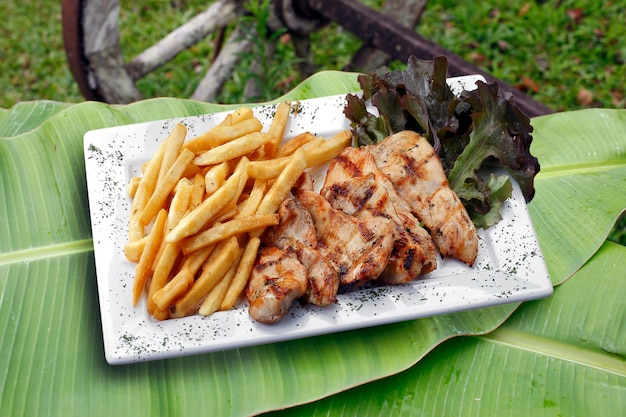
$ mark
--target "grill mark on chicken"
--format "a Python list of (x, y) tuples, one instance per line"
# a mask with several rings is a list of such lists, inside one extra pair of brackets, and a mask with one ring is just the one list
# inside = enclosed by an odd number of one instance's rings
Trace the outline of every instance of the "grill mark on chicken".
[(279, 321), (289, 310), (294, 300), (298, 299), (306, 293), (308, 280), (306, 268), (300, 263), (293, 249), (282, 250), (272, 246), (260, 247), (256, 262), (252, 271), (246, 294), (250, 303), (249, 313), (252, 318), (260, 322), (270, 324)]
[(393, 186), (378, 168), (373, 157), (366, 148), (347, 148), (330, 164), (324, 185), (321, 192), (334, 207), (357, 217), (366, 211), (373, 215), (390, 219), (395, 225), (393, 236), (394, 244), (388, 265), (379, 280), (385, 283), (396, 284), (409, 282), (419, 276), (433, 271), (436, 267), (436, 251), (431, 238), (409, 211), (408, 206), (397, 194)]
[(358, 285), (376, 279), (384, 270), (390, 257), (393, 245), (392, 233), (393, 223), (387, 219), (376, 217), (371, 215), (358, 219), (332, 207), (325, 198), (314, 192), (299, 189), (296, 196), (311, 214), (315, 225), (318, 241), (318, 249), (330, 262), (334, 267), (339, 277), (340, 285)]
[(317, 245), (317, 239), (316, 232), (311, 215), (295, 197), (288, 197), (281, 205), (278, 209), (279, 223), (268, 228), (261, 237), (262, 244), (269, 246), (275, 246), (279, 248), (284, 249), (290, 246), (296, 248), (304, 246), (315, 248)]
[[(308, 283), (305, 295), (302, 300), (320, 306), (324, 306), (336, 302), (336, 295), (338, 288), (339, 280), (333, 267), (328, 261), (316, 248), (318, 243), (315, 226), (311, 215), (298, 199), (292, 196), (283, 201), (278, 211), (280, 223), (267, 229), (261, 238), (263, 244), (267, 246), (274, 246), (280, 249), (293, 249), (299, 262), (306, 268)], [(300, 182), (305, 188), (309, 189), (307, 180)]]
[(297, 256), (299, 261), (304, 265), (307, 270), (308, 278), (308, 284), (306, 292), (302, 300), (322, 307), (337, 302), (336, 295), (338, 291), (339, 283), (339, 279), (336, 271), (327, 259), (316, 249), (308, 247), (302, 247), (297, 250)]
[(408, 204), (411, 210), (431, 232), (433, 240), (443, 256), (451, 256), (473, 266), (478, 250), (478, 239), (475, 227), (461, 202), (450, 186), (436, 154), (426, 139), (414, 132), (404, 131), (390, 136), (378, 144), (368, 146), (381, 170), (389, 179), (398, 193)]

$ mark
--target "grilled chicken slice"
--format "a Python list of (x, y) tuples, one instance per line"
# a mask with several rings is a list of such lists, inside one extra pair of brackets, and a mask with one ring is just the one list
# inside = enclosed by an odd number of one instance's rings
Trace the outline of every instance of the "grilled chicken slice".
[(260, 322), (270, 324), (279, 321), (289, 310), (293, 302), (306, 293), (308, 283), (307, 270), (297, 258), (295, 250), (291, 249), (284, 250), (271, 246), (261, 247), (246, 290), (246, 295), (250, 304), (249, 313), (252, 318)]
[(396, 226), (393, 233), (394, 247), (387, 267), (379, 279), (383, 282), (393, 284), (406, 283), (419, 276), (433, 271), (436, 267), (436, 251), (429, 233), (421, 227), (418, 220), (411, 214), (406, 203), (398, 195), (390, 182), (377, 167), (373, 156), (366, 148), (347, 148), (331, 162), (321, 194), (329, 201), (334, 208), (340, 209), (348, 214), (359, 216), (365, 210), (376, 216), (381, 216), (392, 220)]
[(297, 249), (303, 246), (314, 248), (317, 246), (317, 239), (316, 230), (310, 213), (302, 205), (299, 200), (292, 196), (285, 199), (278, 209), (279, 223), (266, 229), (261, 238), (262, 243), (267, 246), (275, 246), (281, 249), (285, 249), (290, 246)]
[(424, 224), (429, 229), (434, 242), (442, 255), (454, 257), (469, 265), (474, 265), (478, 250), (478, 239), (476, 229), (460, 200), (450, 187), (440, 162), (432, 147), (424, 137), (412, 131), (402, 131), (388, 137), (380, 143), (368, 147), (381, 171), (388, 177), (400, 196), (407, 202), (411, 210)]
[[(316, 249), (317, 243), (316, 231), (311, 215), (294, 196), (286, 199), (279, 208), (279, 224), (268, 228), (261, 237), (264, 245), (276, 247), (285, 250), (290, 248), (294, 250), (299, 262), (306, 268), (308, 283), (306, 293), (302, 300), (320, 306), (325, 306), (335, 302), (339, 284), (339, 280), (336, 271), (326, 258)], [(309, 189), (309, 185), (304, 188)], [(312, 191), (312, 182), (310, 187)]]
[(302, 299), (303, 301), (323, 307), (337, 302), (336, 296), (338, 291), (339, 283), (339, 278), (335, 269), (328, 259), (321, 254), (321, 252), (316, 249), (308, 247), (302, 247), (297, 250), (297, 257), (301, 264), (307, 269), (308, 283), (306, 293)]
[(339, 210), (333, 209), (328, 201), (320, 195), (314, 192), (306, 190), (298, 190), (296, 196), (312, 216), (316, 229), (318, 241), (317, 249), (327, 258), (334, 267), (338, 274), (340, 285), (356, 285), (375, 280), (385, 269), (393, 248), (393, 241), (392, 232), (394, 228), (393, 222), (388, 219), (365, 214), (362, 218), (358, 219)]

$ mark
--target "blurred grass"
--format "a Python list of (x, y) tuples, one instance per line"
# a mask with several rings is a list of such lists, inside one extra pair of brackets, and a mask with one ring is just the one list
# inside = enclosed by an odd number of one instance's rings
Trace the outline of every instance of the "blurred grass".
[[(554, 0), (550, 1), (496, 0), (477, 2), (462, 2), (450, 0), (430, 0), (420, 23), (420, 33), (508, 83), (519, 87), (538, 100), (559, 111), (564, 111), (592, 107), (625, 108), (626, 52), (626, 25), (624, 19), (626, 0), (600, 1), (592, 0)], [(0, 9), (4, 16), (0, 24), (0, 107), (8, 108), (21, 101), (45, 99), (68, 102), (79, 102), (83, 100), (68, 68), (62, 39), (61, 0), (3, 0)], [(122, 1), (120, 20), (121, 42), (125, 57), (129, 59), (205, 8), (210, 0), (145, 0), (134, 2)], [(212, 39), (208, 38), (137, 83), (145, 97), (164, 96), (189, 97), (209, 65), (213, 47)], [(312, 35), (315, 63), (319, 69), (341, 69), (360, 45), (359, 40), (336, 24), (331, 24)], [(246, 56), (232, 79), (225, 87), (217, 101), (234, 103), (242, 100), (243, 85), (248, 76), (250, 56)], [(282, 66), (268, 90), (276, 96), (286, 92), (301, 81), (293, 66)], [(293, 53), (288, 42), (279, 42), (276, 62), (293, 61)], [(626, 243), (626, 217), (622, 217), (611, 239)], [(382, 0), (362, 0), (367, 4), (378, 8)], [(391, 65), (397, 67), (403, 64), (396, 62)]]

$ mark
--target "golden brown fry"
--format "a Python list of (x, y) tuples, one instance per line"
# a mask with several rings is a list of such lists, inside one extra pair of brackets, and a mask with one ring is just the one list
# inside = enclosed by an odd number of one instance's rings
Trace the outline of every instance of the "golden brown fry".
[(240, 187), (240, 182), (244, 182), (247, 177), (246, 170), (247, 158), (243, 158), (233, 173), (225, 183), (215, 192), (194, 209), (186, 214), (176, 227), (166, 236), (166, 241), (171, 242), (177, 241), (196, 233), (203, 227), (209, 223), (230, 201), (236, 201)]
[(197, 154), (219, 146), (246, 135), (256, 132), (260, 132), (262, 128), (262, 123), (256, 118), (253, 117), (244, 119), (237, 123), (230, 125), (225, 125), (221, 124), (216, 126), (204, 133), (196, 137), (191, 139), (184, 144), (184, 148), (188, 149)]
[(213, 252), (216, 246), (217, 245), (211, 245), (194, 252), (190, 254), (183, 258), (182, 268), (188, 268), (192, 273), (195, 276), (207, 259)]
[(287, 196), (302, 173), (307, 167), (307, 159), (304, 150), (300, 148), (291, 156), (288, 163), (272, 185), (270, 189), (261, 202), (257, 210), (257, 214), (268, 214), (275, 213), (282, 202)]
[(181, 178), (186, 166), (190, 163), (194, 156), (192, 152), (187, 150), (183, 150), (173, 164), (168, 170), (162, 179), (158, 183), (150, 199), (141, 213), (139, 220), (145, 225), (149, 224), (159, 210), (164, 204), (170, 193), (176, 184)]
[(168, 283), (168, 279), (177, 260), (180, 253), (180, 242), (175, 242), (173, 243), (165, 243), (162, 251), (154, 268), (153, 276), (148, 289), (148, 310), (152, 315), (156, 308), (154, 300), (154, 294), (161, 290)]
[(229, 126), (233, 124), (233, 118), (232, 116), (234, 113), (226, 115), (226, 116), (221, 122), (216, 125), (217, 126)]
[(158, 181), (161, 181), (179, 155), (186, 136), (187, 128), (181, 124), (176, 124), (169, 136), (166, 140), (167, 144), (164, 154), (158, 177)]
[(274, 213), (270, 214), (257, 214), (245, 217), (237, 218), (224, 223), (220, 223), (216, 224), (209, 229), (197, 235), (188, 238), (183, 241), (181, 246), (183, 253), (187, 254), (201, 248), (224, 240), (234, 236), (261, 228), (278, 224), (278, 215)]
[(131, 262), (138, 262), (141, 256), (143, 250), (148, 239), (148, 236), (143, 236), (142, 238), (126, 244), (123, 249), (126, 259)]
[(199, 309), (199, 314), (207, 316), (217, 311), (237, 271), (237, 267), (241, 258), (242, 253), (239, 249), (237, 259), (232, 264), (221, 280), (216, 284), (203, 301)]
[(190, 203), (194, 185), (186, 178), (181, 178), (178, 182), (175, 188), (175, 192), (169, 206), (168, 215), (167, 228), (168, 232), (174, 228), (181, 220), (187, 211)]
[(283, 139), (286, 128), (289, 120), (289, 116), (291, 109), (291, 103), (286, 101), (280, 103), (277, 107), (268, 132), (273, 139), (264, 146), (264, 156), (266, 160), (273, 157), (280, 144)]
[(266, 160), (258, 160), (250, 161), (247, 168), (247, 173), (249, 177), (259, 180), (268, 180), (277, 178), (284, 169), (291, 158), (289, 155), (284, 157)]
[(265, 133), (258, 132), (254, 132), (243, 136), (239, 137), (228, 142), (208, 150), (198, 155), (192, 162), (196, 165), (212, 165), (219, 164), (250, 153), (257, 149), (270, 140), (272, 136)]
[(161, 310), (162, 309), (155, 308), (153, 315), (155, 319), (160, 321), (168, 319), (170, 317), (169, 308)]
[(231, 167), (229, 162), (225, 161), (217, 165), (212, 166), (207, 172), (205, 176), (205, 191), (207, 195), (210, 195), (216, 191), (225, 181), (228, 176), (231, 172)]
[(292, 154), (299, 148), (314, 140), (316, 136), (309, 132), (304, 132), (287, 141), (282, 145), (279, 146), (279, 147), (273, 156), (273, 158), (279, 158), (284, 156), (288, 156)]
[[(154, 293), (162, 288), (166, 283), (173, 267), (180, 254), (180, 246), (179, 242), (169, 243), (163, 239), (153, 267), (153, 273), (148, 292), (148, 311), (152, 314), (155, 310), (155, 305), (153, 299)], [(189, 204), (193, 186), (188, 179), (182, 178), (175, 188), (175, 194), (171, 201), (165, 228), (166, 233), (172, 230), (184, 215)]]
[(236, 216), (239, 212), (238, 207), (234, 201), (230, 201), (218, 214), (213, 221), (213, 223), (221, 223), (229, 220)]
[(251, 108), (247, 107), (240, 107), (231, 114), (232, 122), (232, 124), (240, 123), (242, 121), (253, 117), (253, 112)]
[(255, 213), (259, 205), (265, 194), (267, 186), (267, 182), (264, 180), (255, 180), (251, 191), (247, 198), (240, 203), (238, 207), (238, 212), (235, 217), (242, 217), (249, 216)]
[(197, 173), (201, 172), (201, 170), (199, 166), (192, 164), (188, 164), (183, 173), (182, 177), (185, 177), (190, 179), (194, 177)]
[(133, 176), (129, 181), (127, 188), (127, 192), (130, 198), (134, 198), (135, 195), (140, 182), (141, 181), (141, 177), (137, 176)]
[(194, 280), (194, 276), (188, 268), (183, 268), (168, 283), (153, 294), (149, 301), (151, 301), (157, 310), (166, 310), (172, 302), (184, 294), (192, 284)]
[(344, 149), (349, 146), (352, 140), (352, 133), (348, 130), (344, 130), (323, 142), (318, 146), (306, 147), (306, 152), (307, 166), (309, 167), (321, 165), (331, 160), (339, 154)]
[(145, 224), (140, 221), (139, 218), (145, 206), (148, 202), (156, 186), (158, 176), (166, 145), (166, 140), (160, 144), (152, 158), (147, 164), (132, 202), (131, 210), (129, 218), (129, 241), (133, 242), (143, 237)]
[(199, 304), (202, 300), (224, 275), (236, 260), (240, 251), (237, 239), (234, 237), (219, 244), (203, 265), (203, 271), (191, 287), (174, 305), (174, 309), (172, 313), (172, 317), (179, 318), (195, 313)]
[(161, 209), (158, 214), (147, 241), (139, 261), (136, 266), (136, 273), (133, 286), (133, 305), (136, 305), (141, 295), (159, 247), (163, 238), (167, 217), (167, 212), (165, 209)]
[(204, 197), (205, 191), (205, 177), (202, 173), (198, 172), (194, 178), (192, 192), (190, 198), (189, 205), (188, 209), (193, 209), (199, 205), (202, 201)]
[(220, 305), (219, 310), (228, 310), (232, 308), (243, 291), (247, 283), (256, 259), (257, 253), (260, 246), (260, 239), (257, 237), (252, 237), (248, 242), (243, 253), (238, 265), (236, 273)]

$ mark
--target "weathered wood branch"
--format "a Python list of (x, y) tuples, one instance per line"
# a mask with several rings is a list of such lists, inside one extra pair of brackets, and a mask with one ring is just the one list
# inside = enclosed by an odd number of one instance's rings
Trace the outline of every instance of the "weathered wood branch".
[(127, 66), (127, 70), (133, 80), (139, 79), (172, 59), (181, 52), (196, 44), (210, 33), (214, 32), (234, 22), (245, 10), (242, 5), (244, 0), (220, 0), (210, 6), (203, 12), (197, 15), (189, 21), (172, 32), (160, 41), (131, 60)]
[(217, 57), (195, 90), (191, 98), (195, 100), (211, 102), (214, 101), (217, 95), (221, 90), (226, 81), (231, 78), (235, 65), (240, 58), (240, 55), (250, 50), (252, 43), (247, 39), (244, 31), (238, 26), (230, 36)]

